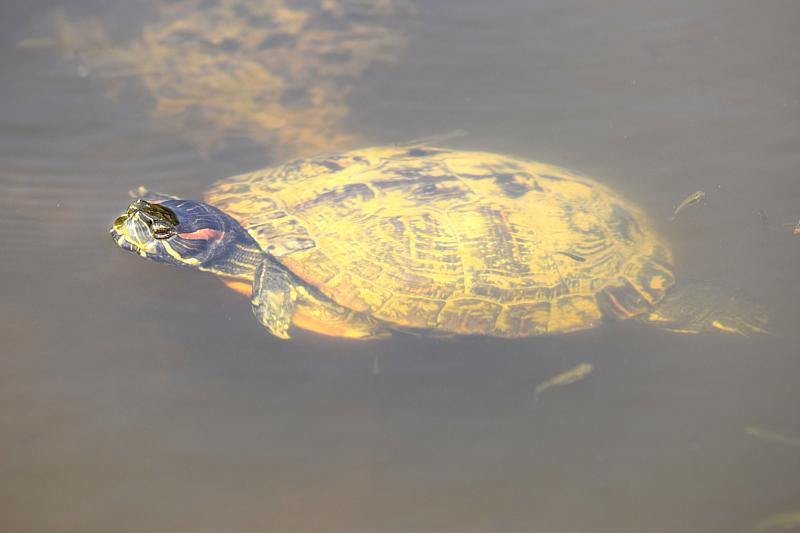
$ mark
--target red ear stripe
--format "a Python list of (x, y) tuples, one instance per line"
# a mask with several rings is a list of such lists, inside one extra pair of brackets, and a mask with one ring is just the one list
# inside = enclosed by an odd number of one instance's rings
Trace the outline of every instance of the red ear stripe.
[(178, 235), (182, 238), (190, 240), (208, 240), (208, 241), (221, 239), (224, 235), (224, 232), (207, 228), (203, 228), (189, 233), (179, 233)]

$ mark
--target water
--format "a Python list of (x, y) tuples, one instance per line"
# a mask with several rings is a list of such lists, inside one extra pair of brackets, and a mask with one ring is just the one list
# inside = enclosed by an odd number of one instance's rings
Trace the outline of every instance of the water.
[[(720, 335), (678, 336), (626, 322), (561, 337), (515, 341), (439, 340), (402, 336), (376, 343), (354, 343), (297, 332), (290, 343), (271, 339), (254, 320), (245, 301), (206, 274), (157, 266), (119, 251), (107, 236), (107, 225), (125, 205), (127, 190), (138, 185), (195, 198), (214, 179), (280, 161), (279, 147), (242, 134), (203, 148), (152, 116), (153, 96), (141, 91), (109, 99), (114, 81), (87, 58), (66, 55), (58, 46), (17, 46), (21, 40), (51, 35), (54, 1), (0, 4), (0, 269), (0, 519), (9, 532), (150, 531), (503, 532), (533, 531), (668, 532), (751, 531), (766, 516), (800, 509), (800, 448), (748, 435), (748, 425), (800, 437), (798, 321), (800, 242), (786, 225), (800, 218), (800, 68), (796, 2), (494, 2), (436, 0), (392, 21), (409, 39), (392, 64), (376, 62), (354, 76), (340, 129), (368, 144), (396, 142), (462, 128), (471, 133), (449, 145), (492, 150), (564, 165), (592, 175), (642, 205), (674, 247), (678, 277), (719, 281), (744, 288), (771, 308), (770, 335), (745, 338)], [(64, 15), (77, 21), (92, 16), (121, 27), (111, 39), (133, 39), (155, 14), (119, 1), (72, 4)], [(536, 385), (585, 361), (595, 366), (588, 379), (533, 397)], [(672, 206), (695, 190), (708, 191), (710, 202), (669, 223)]]

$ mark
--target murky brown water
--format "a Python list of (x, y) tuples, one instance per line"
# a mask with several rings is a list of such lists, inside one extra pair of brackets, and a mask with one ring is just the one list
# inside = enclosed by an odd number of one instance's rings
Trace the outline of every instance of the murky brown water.
[[(402, 141), (461, 128), (471, 135), (450, 141), (451, 146), (492, 150), (564, 165), (594, 176), (642, 204), (674, 246), (679, 277), (719, 281), (744, 288), (770, 306), (771, 335), (744, 338), (720, 335), (678, 336), (627, 323), (560, 337), (517, 341), (446, 341), (400, 336), (385, 342), (355, 343), (299, 333), (288, 343), (273, 339), (256, 323), (246, 302), (204, 273), (167, 268), (137, 259), (114, 247), (106, 226), (126, 203), (128, 189), (140, 185), (196, 199), (212, 180), (275, 162), (274, 132), (255, 143), (252, 132), (202, 147), (153, 115), (154, 98), (144, 90), (109, 99), (114, 81), (96, 64), (34, 39), (52, 35), (52, 13), (58, 2), (0, 3), (0, 520), (4, 532), (312, 531), (317, 532), (747, 532), (770, 515), (800, 510), (800, 447), (746, 433), (748, 425), (800, 439), (800, 241), (786, 225), (800, 219), (800, 4), (790, 1), (623, 2), (430, 0), (386, 23), (408, 38), (393, 63), (376, 61), (351, 76), (340, 121), (343, 134), (370, 144)], [(93, 17), (121, 29), (109, 39), (134, 39), (154, 15), (125, 2), (96, 0), (63, 6), (64, 17), (78, 21)], [(595, 367), (588, 379), (534, 397), (535, 385), (584, 361)], [(709, 202), (669, 224), (672, 205), (696, 189), (710, 192)]]

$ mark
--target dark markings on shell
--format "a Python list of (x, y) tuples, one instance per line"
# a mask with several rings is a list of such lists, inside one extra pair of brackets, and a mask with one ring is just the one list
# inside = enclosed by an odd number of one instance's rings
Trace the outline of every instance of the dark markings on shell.
[(474, 295), (483, 297), (498, 302), (509, 301), (509, 296), (508, 291), (496, 286), (485, 284), (480, 285), (476, 285), (472, 287), (472, 292)]
[(620, 236), (627, 241), (631, 242), (643, 233), (638, 223), (628, 211), (618, 205), (614, 204), (612, 208), (612, 215), (607, 222), (610, 229), (616, 234)]
[[(459, 173), (459, 177), (472, 180), (484, 180), (489, 179), (493, 180), (506, 197), (514, 199), (519, 198), (531, 191), (544, 192), (544, 190), (537, 181), (535, 176), (529, 173), (523, 171), (511, 172), (502, 172), (496, 167), (486, 166), (486, 174), (479, 174)], [(514, 167), (511, 164), (503, 165), (503, 170), (507, 170), (507, 167)]]
[(237, 40), (230, 38), (226, 38), (221, 41), (217, 46), (222, 50), (228, 52), (235, 52), (240, 49), (241, 45)]
[[(447, 181), (457, 181), (457, 178), (450, 176), (425, 176), (415, 173), (406, 178), (400, 179), (372, 181), (370, 184), (380, 189), (391, 189), (395, 188), (406, 189), (415, 186), (435, 186), (440, 183)], [(407, 176), (407, 173), (403, 173), (402, 176)]]
[(566, 181), (565, 179), (560, 177), (549, 175), (540, 175), (540, 178), (547, 180), (556, 181)]
[(427, 179), (448, 180), (455, 180), (455, 176), (444, 175), (446, 176), (438, 175), (431, 176), (431, 175), (425, 173), (426, 170), (430, 170), (430, 167), (423, 167), (421, 168), (401, 168), (393, 170), (394, 175), (402, 176), (410, 180), (419, 181)]
[(246, 184), (240, 184), (234, 185), (229, 187), (226, 192), (230, 194), (242, 194), (247, 193), (251, 191), (250, 185)]
[(317, 162), (322, 166), (323, 166), (329, 170), (335, 172), (341, 171), (344, 167), (337, 162), (333, 159), (325, 159)]
[[(263, 216), (263, 218), (268, 220), (284, 218), (290, 215), (287, 212), (278, 210), (273, 210), (269, 212), (266, 212)], [(297, 221), (290, 221), (290, 223), (294, 223)]]
[(438, 186), (435, 184), (426, 184), (414, 188), (412, 192), (412, 197), (416, 198), (422, 201), (442, 200), (446, 199), (451, 200), (462, 199), (466, 197), (469, 191), (463, 188), (456, 186), (449, 187), (447, 186)]
[(300, 210), (308, 209), (318, 205), (325, 204), (337, 205), (349, 200), (368, 201), (374, 198), (374, 193), (366, 184), (351, 184), (343, 187), (325, 192), (314, 198), (305, 202), (299, 206)]
[[(483, 223), (483, 232), (469, 239), (470, 245), (480, 250), (480, 256), (486, 264), (486, 271), (491, 278), (491, 272), (507, 272), (509, 276), (526, 276), (530, 274), (530, 268), (528, 262), (523, 259), (529, 256), (529, 251), (524, 243), (518, 240), (519, 230), (509, 222), (504, 212), (490, 206), (480, 206), (479, 210)], [(476, 271), (474, 284), (479, 285), (485, 281), (481, 278), (485, 271)], [(492, 283), (488, 279), (486, 283)]]
[(513, 173), (523, 172), (522, 168), (517, 162), (507, 159), (501, 161), (497, 161), (491, 164), (482, 164), (478, 166), (484, 169), (489, 173), (493, 174), (505, 171), (509, 171)]
[(427, 148), (414, 148), (407, 151), (405, 155), (407, 157), (413, 158), (417, 158), (431, 156), (443, 153), (447, 153), (447, 150), (442, 150)]
[(282, 240), (283, 247), (287, 249), (290, 253), (309, 249), (313, 248), (317, 245), (314, 240), (309, 238), (288, 238)]
[(494, 175), (494, 180), (507, 196), (511, 198), (519, 198), (535, 188), (526, 183), (515, 174), (502, 173)]
[(392, 226), (394, 230), (395, 239), (399, 240), (403, 239), (406, 229), (405, 225), (401, 219), (397, 217), (393, 217), (387, 220)]
[(562, 255), (567, 257), (575, 261), (580, 262), (585, 262), (586, 258), (581, 256), (577, 254), (572, 253), (563, 251), (559, 251), (555, 253), (561, 255)]
[(440, 175), (432, 176), (423, 174), (419, 169), (404, 169), (395, 174), (403, 177), (399, 179), (381, 180), (374, 181), (370, 184), (380, 190), (390, 190), (394, 189), (406, 191), (410, 196), (424, 202), (436, 200), (449, 200), (464, 199), (471, 193), (456, 176), (448, 175)]
[(287, 33), (276, 33), (269, 36), (260, 43), (259, 50), (288, 46), (292, 44), (296, 41), (297, 37)]

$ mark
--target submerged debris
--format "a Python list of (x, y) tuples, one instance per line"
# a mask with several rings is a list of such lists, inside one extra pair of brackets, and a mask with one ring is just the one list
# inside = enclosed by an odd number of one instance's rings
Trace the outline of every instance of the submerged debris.
[(685, 198), (680, 204), (676, 206), (670, 220), (675, 220), (678, 214), (686, 208), (697, 204), (706, 198), (707, 194), (703, 191), (696, 191), (690, 195)]
[(16, 48), (27, 49), (43, 49), (56, 47), (58, 43), (53, 39), (49, 37), (31, 37), (18, 40), (15, 44)]
[[(343, 131), (349, 111), (348, 99), (365, 72), (374, 64), (395, 61), (404, 42), (398, 18), (410, 14), (402, 0), (219, 0), (211, 3), (205, 0), (150, 0), (144, 4), (152, 15), (135, 38), (127, 41), (116, 38), (121, 32), (112, 22), (88, 19), (73, 21), (61, 13), (54, 14), (55, 40), (71, 61), (79, 62), (79, 72), (107, 81), (112, 97), (120, 101), (132, 91), (145, 91), (152, 99), (152, 114), (158, 121), (205, 152), (236, 136), (273, 148), (278, 156), (298, 156), (341, 148), (355, 141)], [(32, 47), (44, 45), (44, 40), (30, 40), (17, 45)]]
[(749, 435), (762, 441), (794, 447), (800, 447), (800, 438), (795, 438), (786, 436), (780, 433), (754, 426), (745, 426), (745, 432)]
[(575, 367), (552, 378), (538, 385), (535, 389), (535, 395), (537, 398), (539, 394), (551, 388), (572, 384), (586, 378), (593, 371), (593, 365), (589, 363), (581, 363)]
[(790, 530), (800, 527), (800, 511), (792, 511), (790, 512), (776, 514), (761, 520), (755, 525), (754, 530), (757, 533), (765, 533), (774, 530)]

